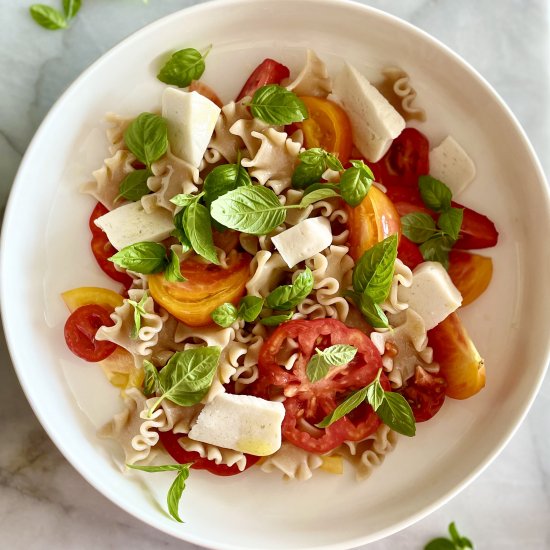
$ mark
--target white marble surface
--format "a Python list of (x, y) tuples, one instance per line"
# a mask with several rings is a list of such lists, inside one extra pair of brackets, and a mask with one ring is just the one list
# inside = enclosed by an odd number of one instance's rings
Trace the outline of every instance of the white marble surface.
[[(54, 447), (35, 418), (20, 389), (3, 340), (0, 349), (2, 380), (0, 387), (0, 547), (22, 549), (77, 548), (189, 549), (196, 548), (149, 528), (113, 505), (83, 480)], [(51, 33), (33, 24), (26, 11), (31, 0), (0, 0), (0, 174), (0, 204), (2, 211), (20, 159), (46, 112), (72, 80), (95, 59), (130, 33), (157, 18), (197, 2), (190, 0), (151, 0), (147, 5), (139, 0), (83, 0), (84, 7), (69, 30)], [(516, 114), (538, 153), (546, 173), (550, 175), (550, 5), (546, 0), (372, 0), (364, 2), (399, 16), (424, 29), (458, 52), (489, 80)], [(466, 490), (432, 515), (404, 531), (368, 546), (374, 550), (419, 549), (432, 537), (443, 533), (450, 521), (455, 520), (462, 532), (473, 540), (478, 548), (539, 550), (550, 546), (550, 383), (547, 378), (527, 418), (505, 450)]]

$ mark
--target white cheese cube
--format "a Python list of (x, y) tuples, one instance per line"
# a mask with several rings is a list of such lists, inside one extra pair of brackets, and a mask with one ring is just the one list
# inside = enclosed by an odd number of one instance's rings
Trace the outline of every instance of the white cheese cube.
[(446, 184), (451, 190), (454, 197), (462, 192), (474, 178), (476, 173), (476, 169), (472, 160), (455, 139), (448, 135), (439, 145), (429, 152), (430, 175)]
[(424, 321), (427, 330), (432, 329), (458, 308), (462, 302), (462, 296), (453, 283), (445, 268), (438, 262), (424, 262), (416, 267), (413, 271), (412, 285), (408, 288), (399, 284), (397, 297), (399, 301), (408, 303), (409, 307), (417, 313)]
[(332, 242), (332, 233), (329, 220), (324, 217), (316, 217), (307, 219), (273, 237), (271, 241), (289, 267), (293, 267), (299, 262), (310, 258), (328, 247)]
[(195, 167), (199, 166), (212, 136), (217, 120), (221, 111), (219, 107), (207, 98), (196, 92), (187, 92), (174, 88), (169, 87), (164, 92), (162, 98), (162, 116), (167, 120), (168, 130), (168, 137), (172, 153), (178, 157), (190, 163)]
[(371, 162), (376, 162), (386, 153), (391, 143), (403, 130), (406, 124), (404, 119), (376, 88), (356, 69), (347, 63), (334, 81), (333, 94), (349, 116), (352, 127), (354, 143), (364, 157)]
[(143, 209), (140, 200), (119, 207), (96, 219), (94, 223), (105, 232), (112, 245), (118, 250), (138, 242), (158, 242), (167, 238), (174, 229), (173, 217), (169, 211), (160, 208), (148, 213)]
[(190, 439), (258, 456), (267, 456), (277, 451), (281, 445), (281, 426), (285, 413), (285, 409), (282, 403), (269, 401), (257, 397), (245, 395), (236, 395), (224, 393), (217, 396), (203, 408), (188, 435)]

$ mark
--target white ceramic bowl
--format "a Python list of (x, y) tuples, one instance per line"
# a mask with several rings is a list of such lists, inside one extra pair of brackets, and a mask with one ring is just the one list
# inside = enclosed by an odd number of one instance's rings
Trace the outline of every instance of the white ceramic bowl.
[[(543, 175), (532, 149), (513, 116), (487, 83), (456, 55), (423, 32), (391, 16), (360, 5), (327, 0), (236, 0), (224, 3), (207, 3), (169, 16), (134, 34), (100, 59), (71, 86), (47, 116), (26, 153), (9, 200), (2, 237), (2, 313), (11, 354), (26, 395), (43, 426), (66, 457), (95, 488), (136, 517), (176, 537), (214, 548), (347, 548), (379, 539), (425, 516), (461, 490), (497, 455), (524, 417), (541, 382), (549, 356), (549, 295), (547, 289), (550, 257), (541, 250), (539, 235), (550, 235), (549, 199)], [(77, 191), (107, 154), (100, 120), (108, 110), (127, 116), (158, 107), (162, 85), (155, 78), (159, 60), (167, 51), (190, 45), (201, 48), (213, 44), (203, 79), (228, 100), (235, 96), (247, 75), (266, 55), (282, 61), (295, 70), (302, 63), (306, 47), (313, 46), (334, 72), (345, 58), (369, 75), (387, 64), (397, 64), (409, 72), (429, 117), (423, 128), (434, 144), (450, 133), (465, 146), (477, 165), (477, 178), (460, 200), (494, 219), (501, 234), (498, 246), (488, 251), (494, 261), (494, 277), (489, 289), (475, 304), (463, 310), (462, 316), (487, 364), (487, 388), (476, 397), (464, 402), (449, 400), (434, 421), (419, 426), (415, 439), (401, 438), (397, 448), (367, 482), (356, 483), (351, 472), (343, 477), (319, 473), (309, 482), (282, 482), (278, 477), (253, 470), (233, 478), (220, 478), (193, 471), (182, 501), (183, 526), (171, 520), (164, 511), (166, 490), (172, 478), (167, 474), (124, 477), (111, 460), (112, 447), (95, 437), (96, 428), (120, 407), (116, 393), (96, 366), (79, 361), (67, 351), (61, 331), (67, 314), (58, 293), (80, 285), (109, 285), (89, 252), (87, 220), (93, 201)]]

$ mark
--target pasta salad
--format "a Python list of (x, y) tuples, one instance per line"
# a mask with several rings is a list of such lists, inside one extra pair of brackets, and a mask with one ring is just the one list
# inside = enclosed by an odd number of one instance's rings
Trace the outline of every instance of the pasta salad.
[(89, 220), (92, 252), (100, 268), (122, 286), (119, 293), (101, 287), (79, 287), (62, 294), (70, 313), (63, 331), (68, 348), (85, 361), (97, 362), (111, 383), (120, 389), (125, 408), (98, 433), (121, 443), (125, 467), (153, 472), (170, 470), (177, 474), (166, 501), (171, 515), (180, 522), (179, 501), (191, 470), (202, 469), (219, 476), (241, 475), (252, 467), (303, 481), (318, 469), (341, 474), (345, 463), (353, 464), (358, 478), (366, 478), (395, 446), (399, 435), (414, 437), (417, 423), (431, 419), (449, 398), (464, 399), (475, 395), (485, 385), (485, 366), (456, 311), (474, 300), (490, 285), (492, 260), (469, 251), (497, 245), (498, 233), (491, 219), (453, 200), (475, 177), (475, 164), (452, 135), (434, 147), (419, 129), (426, 117), (408, 74), (399, 67), (383, 67), (378, 81), (372, 82), (347, 62), (332, 79), (323, 61), (309, 49), (303, 69), (292, 79), (287, 66), (267, 58), (250, 75), (236, 99), (225, 104), (201, 79), (208, 53), (189, 48), (174, 53), (157, 77), (167, 85), (162, 95), (162, 113), (141, 113), (131, 120), (108, 114), (109, 156), (82, 190), (97, 199)]

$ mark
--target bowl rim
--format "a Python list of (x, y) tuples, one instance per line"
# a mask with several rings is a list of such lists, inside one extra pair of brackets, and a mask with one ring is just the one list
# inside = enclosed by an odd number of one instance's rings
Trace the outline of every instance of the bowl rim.
[[(103, 63), (133, 42), (142, 40), (150, 33), (155, 33), (171, 19), (184, 16), (189, 13), (199, 13), (239, 5), (282, 4), (319, 4), (349, 10), (351, 16), (354, 12), (360, 17), (374, 15), (423, 38), (433, 47), (442, 50), (479, 82), (497, 103), (518, 133), (540, 182), (544, 184), (540, 190), (545, 201), (546, 211), (550, 213), (550, 189), (540, 162), (535, 151), (519, 121), (504, 101), (484, 77), (458, 54), (432, 35), (399, 17), (374, 7), (351, 0), (212, 0), (175, 11), (147, 24), (119, 42), (104, 53), (78, 76), (57, 99), (41, 122), (27, 148), (19, 166), (8, 197), (0, 238), (0, 313), (4, 320), (9, 319), (7, 301), (2, 298), (10, 292), (5, 282), (8, 269), (6, 259), (7, 228), (14, 225), (16, 196), (24, 192), (23, 183), (23, 173), (27, 163), (48, 133), (50, 124), (68, 98), (78, 93), (80, 88)], [(145, 523), (175, 538), (208, 548), (224, 550), (240, 550), (237, 546), (230, 544), (217, 544), (213, 546), (207, 541), (190, 533), (182, 532), (182, 538), (162, 525), (156, 524), (139, 508), (119, 497), (115, 489), (101, 484), (95, 480), (93, 473), (83, 466), (72, 449), (58, 436), (55, 428), (32, 395), (32, 385), (22, 368), (15, 336), (7, 322), (3, 323), (7, 346), (17, 377), (29, 404), (47, 434), (68, 461), (90, 485), (120, 508)], [(549, 366), (550, 358), (550, 318), (545, 331), (549, 336), (546, 342), (544, 365), (533, 385), (525, 407), (508, 428), (490, 453), (459, 483), (430, 504), (405, 519), (369, 535), (355, 538), (342, 542), (313, 547), (325, 550), (332, 550), (355, 547), (382, 539), (403, 529), (428, 516), (463, 490), (483, 472), (503, 450), (525, 419), (539, 391)]]

